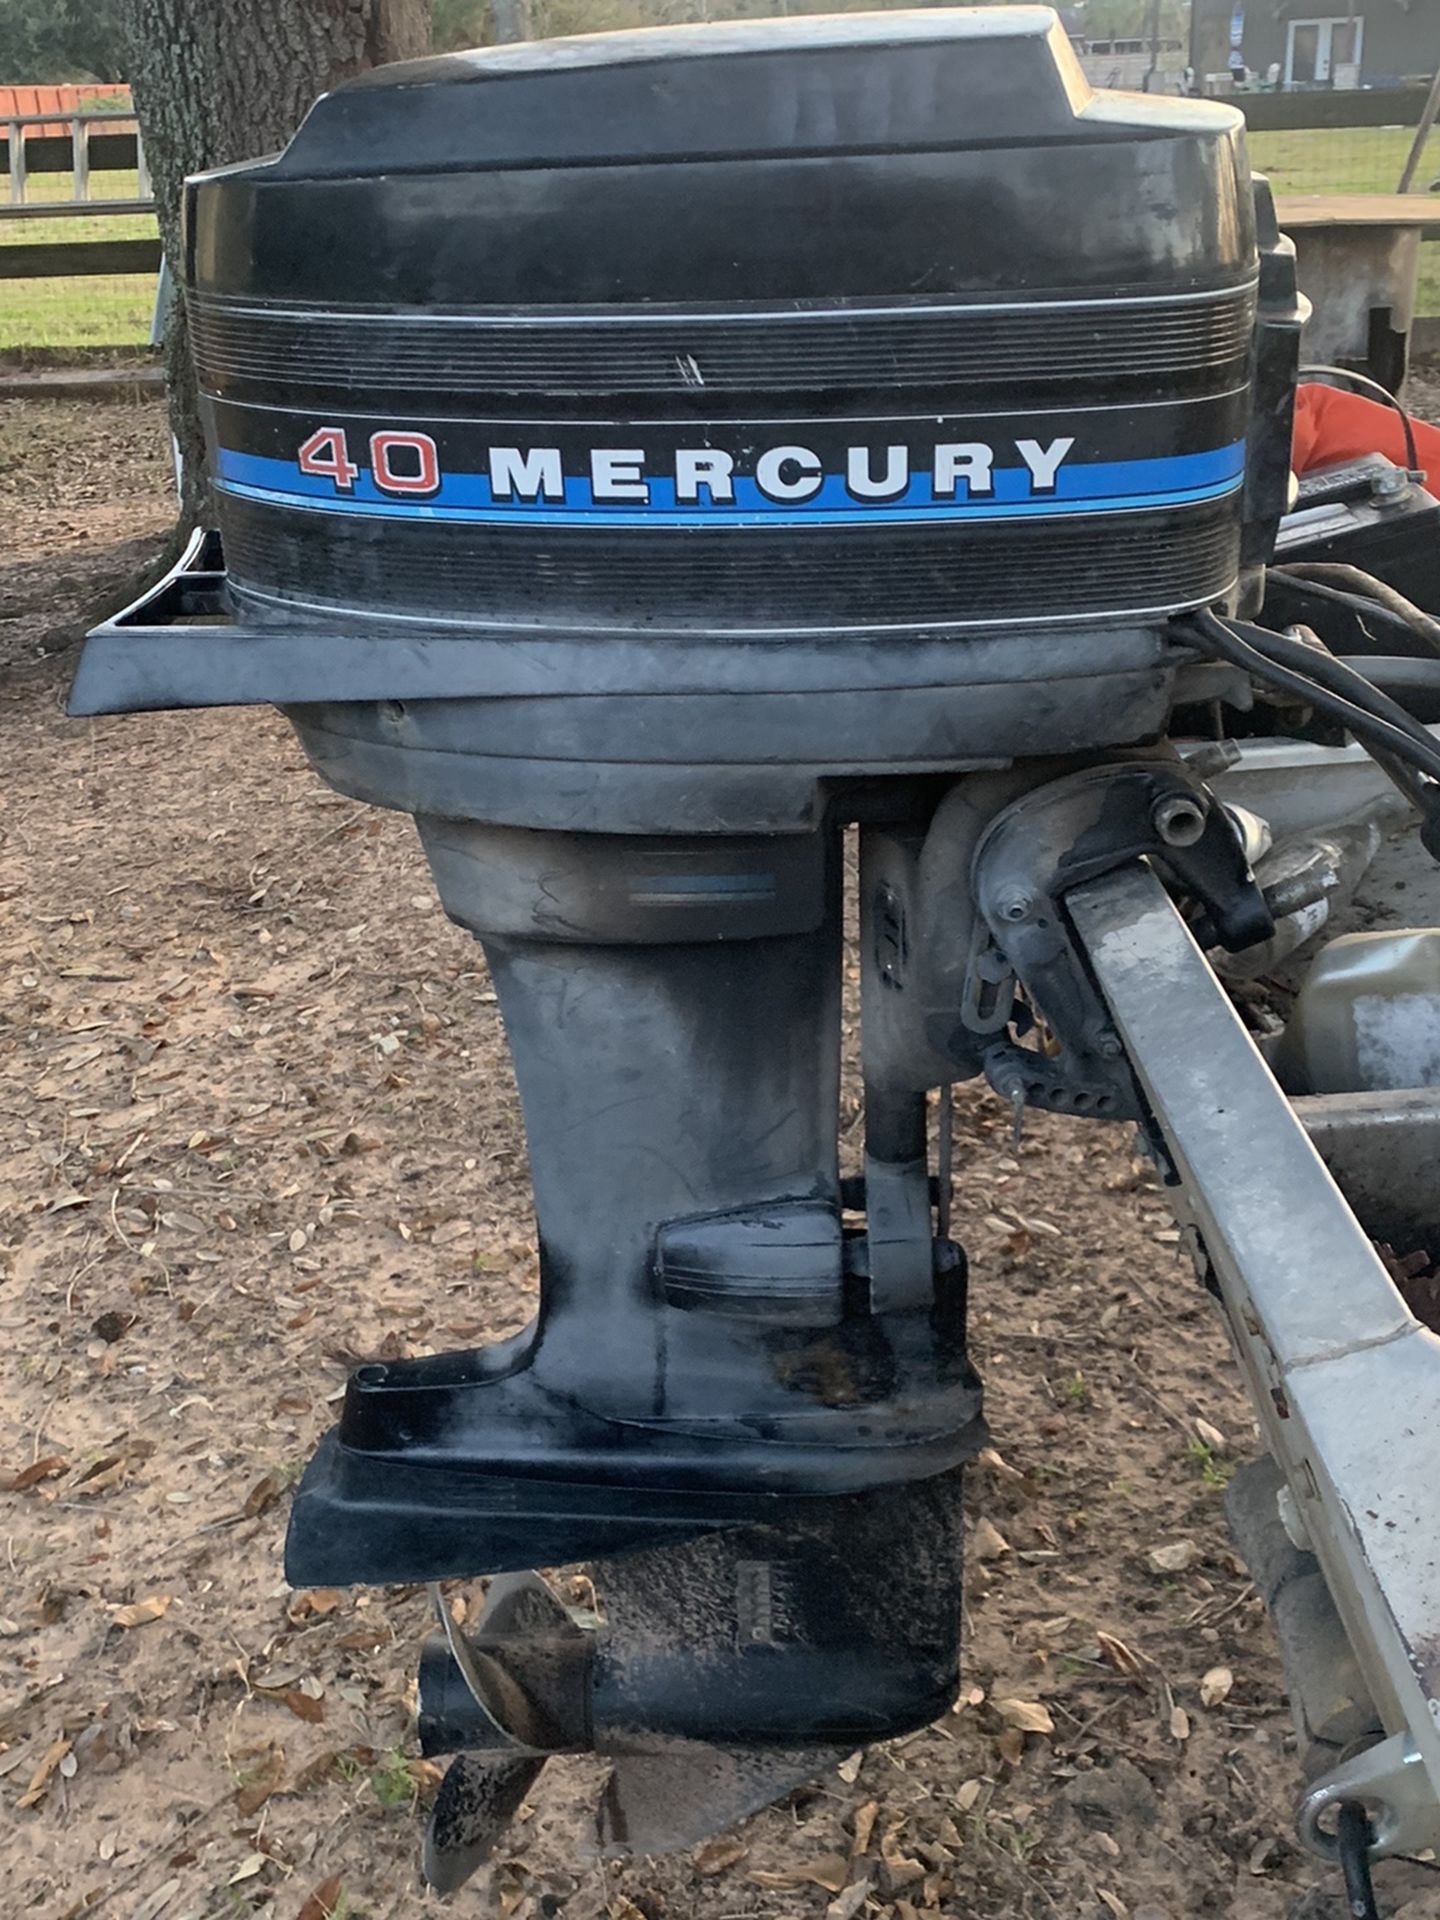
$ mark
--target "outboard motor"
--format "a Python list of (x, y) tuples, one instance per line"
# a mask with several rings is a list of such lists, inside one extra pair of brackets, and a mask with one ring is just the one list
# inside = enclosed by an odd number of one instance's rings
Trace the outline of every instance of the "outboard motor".
[[(422, 1663), (421, 1730), (428, 1752), (458, 1752), (433, 1816), (426, 1872), (451, 1888), (482, 1858), (550, 1753), (597, 1750), (615, 1759), (600, 1840), (639, 1852), (695, 1840), (822, 1768), (835, 1753), (924, 1724), (952, 1699), (958, 1667), (961, 1469), (983, 1442), (979, 1386), (965, 1353), (966, 1258), (948, 1236), (948, 1170), (929, 1092), (984, 1073), (1009, 1104), (1145, 1121), (1165, 1165), (1165, 1109), (1063, 903), (1116, 872), (1159, 874), (1204, 946), (1242, 948), (1274, 932), (1242, 828), (1165, 739), (1174, 713), (1250, 702), (1251, 669), (1216, 637), (1255, 609), (1285, 492), (1299, 316), (1292, 260), (1227, 105), (1091, 92), (1053, 12), (1020, 7), (739, 23), (514, 46), (382, 69), (321, 99), (283, 155), (190, 181), (184, 271), (220, 524), (157, 595), (93, 636), (74, 685), (73, 712), (261, 701), (284, 708), (319, 774), (347, 795), (413, 814), (447, 912), (480, 939), (498, 991), (523, 1103), (539, 1228), (542, 1294), (533, 1326), (497, 1348), (361, 1366), (293, 1505), (286, 1569), (299, 1586), (498, 1577), (475, 1635), (443, 1622)], [(862, 1164), (842, 1177), (837, 1139), (847, 829), (858, 828), (864, 1139)], [(529, 1569), (592, 1562), (598, 1612), (579, 1622)]]

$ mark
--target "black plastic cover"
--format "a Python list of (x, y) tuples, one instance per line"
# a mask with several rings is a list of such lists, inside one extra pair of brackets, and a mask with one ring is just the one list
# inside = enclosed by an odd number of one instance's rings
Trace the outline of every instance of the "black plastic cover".
[(1268, 539), (1284, 487), (1294, 306), (1284, 245), (1265, 234), (1264, 277), (1240, 115), (1214, 102), (1093, 93), (1054, 13), (1020, 7), (737, 23), (490, 50), (382, 70), (319, 101), (284, 155), (194, 179), (187, 188), (186, 294), (214, 462), (232, 627), (194, 640), (128, 624), (94, 642), (76, 708), (269, 699), (286, 706), (323, 776), (359, 797), (451, 819), (612, 833), (793, 831), (813, 825), (827, 783), (967, 768), (1154, 738), (1174, 700), (1173, 612), (1235, 600)]
[(996, 624), (1165, 614), (1225, 596), (1237, 580), (1258, 262), (1240, 115), (1216, 103), (1093, 94), (1054, 13), (1039, 7), (771, 21), (613, 35), (458, 55), (386, 69), (320, 100), (283, 156), (191, 182), (186, 276), (233, 588), (263, 617), (333, 609), (522, 633), (910, 634)]

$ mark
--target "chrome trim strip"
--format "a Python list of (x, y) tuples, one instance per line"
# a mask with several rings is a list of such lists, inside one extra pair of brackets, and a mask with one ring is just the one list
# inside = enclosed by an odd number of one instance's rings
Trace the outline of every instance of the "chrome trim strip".
[(324, 307), (301, 303), (258, 302), (227, 295), (191, 291), (186, 298), (194, 308), (226, 315), (393, 324), (398, 321), (490, 327), (542, 327), (552, 325), (660, 325), (696, 321), (801, 324), (811, 320), (862, 319), (898, 319), (1124, 309), (1144, 311), (1162, 307), (1214, 304), (1247, 298), (1258, 290), (1258, 276), (1229, 288), (1149, 295), (1110, 295), (1053, 300), (923, 303), (903, 300), (865, 306), (667, 307), (481, 308), (465, 311), (411, 307), (388, 309)]
[[(893, 634), (955, 634), (1023, 628), (1077, 627), (1160, 622), (1224, 598), (1235, 587), (1237, 575), (1221, 587), (1198, 596), (1154, 606), (1090, 609), (1074, 614), (1022, 614), (971, 620), (919, 621), (851, 626), (734, 627), (708, 624), (704, 629), (671, 629), (678, 644), (694, 640), (768, 640), (782, 645), (787, 639), (863, 638)], [(235, 588), (246, 599), (286, 609), (298, 609), (326, 616), (343, 615), (390, 626), (454, 627), (459, 633), (499, 634), (515, 640), (574, 634), (600, 639), (623, 639), (635, 632), (650, 640), (665, 638), (664, 630), (598, 626), (596, 622), (568, 625), (559, 621), (528, 625), (487, 620), (476, 614), (410, 613), (398, 610), (350, 607), (345, 604), (277, 594), (238, 581)]]

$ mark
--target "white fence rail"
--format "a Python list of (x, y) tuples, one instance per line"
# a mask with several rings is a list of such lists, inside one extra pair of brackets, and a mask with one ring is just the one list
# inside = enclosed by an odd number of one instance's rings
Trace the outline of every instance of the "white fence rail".
[[(51, 111), (21, 116), (8, 116), (5, 120), (9, 186), (8, 203), (0, 204), (0, 218), (47, 217), (107, 212), (143, 212), (153, 210), (153, 195), (142, 143), (137, 129), (135, 135), (139, 196), (123, 199), (92, 197), (91, 136), (96, 129), (136, 128), (135, 114), (123, 111), (64, 115)], [(27, 156), (27, 140), (35, 137), (34, 129), (53, 127), (66, 124), (71, 145), (73, 190), (71, 199), (37, 201), (27, 197), (30, 178)]]

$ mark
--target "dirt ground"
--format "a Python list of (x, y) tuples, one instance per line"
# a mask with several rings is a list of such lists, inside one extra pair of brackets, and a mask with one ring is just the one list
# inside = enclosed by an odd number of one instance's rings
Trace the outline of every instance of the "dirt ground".
[[(67, 721), (63, 640), (102, 582), (129, 569), (169, 523), (168, 458), (158, 407), (11, 403), (0, 415), (0, 1315), (0, 1781), (0, 1908), (40, 1919), (381, 1918), (440, 1910), (415, 1877), (420, 1824), (437, 1776), (414, 1744), (413, 1674), (427, 1606), (417, 1590), (293, 1595), (280, 1572), (289, 1494), (358, 1357), (477, 1344), (524, 1322), (535, 1286), (522, 1135), (499, 1021), (478, 948), (441, 916), (409, 820), (362, 809), (322, 788), (279, 717), (263, 711)], [(1345, 1906), (1292, 1840), (1293, 1743), (1268, 1626), (1225, 1536), (1222, 1485), (1255, 1436), (1223, 1338), (1149, 1179), (1121, 1130), (1035, 1120), (1017, 1151), (995, 1103), (971, 1090), (961, 1096), (957, 1230), (972, 1254), (974, 1338), (998, 1459), (973, 1476), (985, 1522), (973, 1533), (965, 1603), (968, 1673), (960, 1707), (932, 1729), (862, 1756), (694, 1856), (605, 1867), (568, 1857), (558, 1842), (577, 1770), (546, 1775), (495, 1871), (456, 1898), (453, 1912), (521, 1920), (768, 1920), (1063, 1915), (1069, 1920), (1328, 1920)], [(1383, 1898), (1409, 1920), (1440, 1915), (1440, 1873), (1402, 1864), (1381, 1872)], [(1175, 1572), (1151, 1571), (1150, 1552), (1180, 1543)]]

